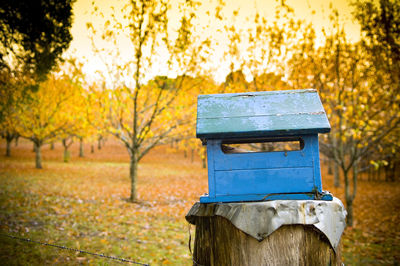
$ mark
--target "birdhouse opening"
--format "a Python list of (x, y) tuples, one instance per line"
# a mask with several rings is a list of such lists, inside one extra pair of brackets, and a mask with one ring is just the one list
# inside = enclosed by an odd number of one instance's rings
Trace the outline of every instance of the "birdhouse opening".
[(221, 149), (225, 154), (244, 153), (264, 152), (291, 151), (298, 151), (304, 149), (304, 140), (300, 137), (289, 137), (287, 138), (276, 138), (253, 140), (235, 140), (223, 141), (221, 145)]

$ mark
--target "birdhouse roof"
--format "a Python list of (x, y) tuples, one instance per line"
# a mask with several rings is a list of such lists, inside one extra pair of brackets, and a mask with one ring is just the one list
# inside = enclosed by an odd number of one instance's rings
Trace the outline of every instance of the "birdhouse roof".
[(299, 90), (271, 91), (223, 94), (199, 95), (197, 109), (197, 126), (196, 134), (198, 138), (205, 139), (250, 138), (307, 134), (326, 133), (330, 131), (330, 126), (326, 114), (316, 90), (312, 89)]

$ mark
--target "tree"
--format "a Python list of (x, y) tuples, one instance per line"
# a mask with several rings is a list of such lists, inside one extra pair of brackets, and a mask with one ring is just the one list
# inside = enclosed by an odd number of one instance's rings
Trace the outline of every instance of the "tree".
[(2, 2), (0, 9), (0, 66), (21, 71), (26, 74), (30, 74), (34, 80), (39, 81), (45, 80), (46, 76), (56, 64), (62, 54), (68, 47), (72, 39), (70, 31), (72, 23), (72, 6), (73, 0), (66, 0), (62, 1), (54, 0), (43, 0), (17, 1), (7, 0)]
[[(377, 82), (383, 86), (388, 93), (396, 97), (400, 94), (400, 2), (391, 0), (380, 0), (379, 2), (367, 0), (362, 2), (358, 0), (353, 3), (355, 9), (353, 14), (360, 24), (363, 37), (363, 47), (370, 56), (373, 67), (378, 75)], [(386, 180), (395, 180), (395, 170), (396, 166), (400, 165), (400, 158), (398, 154), (400, 143), (398, 136), (400, 135), (400, 129), (397, 128), (379, 143), (380, 152), (364, 163), (373, 165), (376, 170), (383, 166), (386, 170)]]
[(323, 102), (325, 106), (332, 129), (330, 134), (322, 138), (321, 152), (336, 163), (342, 172), (344, 179), (346, 206), (348, 213), (347, 220), (349, 225), (353, 225), (353, 203), (357, 193), (357, 180), (359, 172), (363, 170), (362, 162), (372, 154), (381, 153), (379, 146), (381, 142), (395, 132), (400, 123), (399, 111), (400, 97), (381, 81), (386, 80), (387, 73), (378, 68), (373, 62), (372, 54), (366, 52), (362, 42), (353, 44), (348, 41), (344, 32), (338, 22), (338, 13), (334, 12), (332, 19), (336, 21), (334, 34), (326, 36), (325, 43), (323, 47), (303, 46), (308, 49), (300, 49), (294, 55), (291, 62), (291, 73), (290, 80), (294, 87), (303, 86), (315, 88), (319, 90)]
[(79, 108), (81, 100), (80, 88), (74, 84), (68, 76), (62, 75), (58, 76), (53, 74), (49, 79), (41, 84), (37, 92), (31, 92), (28, 101), (22, 106), (17, 131), (23, 137), (30, 140), (34, 143), (36, 155), (36, 168), (42, 168), (41, 149), (42, 145), (53, 141), (64, 133), (75, 132), (80, 125), (76, 120), (76, 114), (80, 112)]
[[(142, 0), (140, 1), (132, 1), (123, 9), (128, 11), (126, 17), (128, 24), (125, 28), (119, 22), (115, 23), (116, 31), (109, 29), (110, 22), (106, 21), (104, 38), (115, 43), (116, 35), (122, 32), (127, 32), (133, 48), (132, 61), (121, 63), (123, 60), (109, 67), (108, 73), (104, 73), (113, 77), (112, 82), (113, 86), (108, 88), (105, 80), (103, 90), (105, 97), (99, 100), (107, 123), (106, 127), (110, 133), (117, 137), (126, 147), (130, 157), (130, 168), (131, 192), (129, 200), (133, 202), (137, 201), (136, 188), (136, 183), (138, 171), (138, 163), (152, 148), (166, 140), (182, 121), (179, 117), (174, 117), (175, 109), (174, 103), (182, 89), (182, 85), (186, 76), (195, 71), (199, 67), (196, 63), (201, 55), (200, 51), (205, 42), (195, 44), (192, 34), (195, 2), (187, 1), (181, 3), (180, 27), (175, 31), (171, 30), (168, 16), (169, 6), (167, 1), (158, 1)], [(164, 65), (167, 70), (177, 72), (179, 78), (172, 80), (166, 76), (150, 77), (152, 67), (156, 62)], [(164, 56), (157, 56), (157, 51), (164, 51)], [(89, 29), (93, 29), (92, 25), (88, 24)], [(131, 82), (127, 77), (134, 80)], [(146, 79), (151, 81), (145, 82)]]
[(0, 6), (0, 66), (2, 78), (0, 85), (0, 95), (2, 98), (0, 106), (0, 123), (3, 127), (5, 137), (7, 141), (7, 155), (10, 155), (10, 143), (13, 138), (17, 136), (15, 130), (16, 114), (23, 102), (28, 101), (27, 97), (31, 91), (36, 91), (39, 87), (39, 83), (44, 81), (47, 75), (58, 62), (61, 55), (68, 47), (72, 39), (70, 32), (69, 33), (72, 23), (72, 6), (73, 0), (58, 1), (54, 0), (47, 1), (43, 0), (21, 1), (4, 0)]
[(89, 105), (88, 98), (89, 90), (86, 90), (82, 87), (87, 84), (85, 84), (85, 75), (82, 70), (83, 64), (78, 62), (75, 58), (71, 58), (67, 60), (67, 63), (62, 65), (63, 69), (63, 74), (66, 79), (70, 82), (73, 87), (73, 90), (76, 92), (71, 100), (70, 98), (71, 104), (70, 115), (74, 118), (75, 126), (73, 127), (68, 127), (57, 137), (60, 137), (62, 144), (64, 148), (64, 162), (68, 162), (70, 159), (70, 153), (68, 149), (73, 143), (75, 137), (79, 139), (80, 149), (79, 156), (83, 158), (83, 139), (92, 133), (92, 129), (88, 122), (88, 118), (89, 119), (87, 110), (91, 107)]
[[(104, 102), (107, 101), (107, 92), (102, 88), (105, 88), (105, 85), (101, 86), (93, 82), (88, 88), (88, 90), (85, 95), (85, 119), (87, 123), (85, 133), (85, 137), (89, 139), (91, 143), (91, 153), (94, 153), (94, 142), (98, 139), (98, 148), (101, 149), (100, 137), (107, 133), (107, 122), (106, 111)], [(78, 135), (81, 136), (81, 134)]]
[(282, 79), (286, 71), (286, 64), (291, 52), (299, 44), (298, 39), (313, 37), (314, 31), (311, 25), (296, 21), (293, 17), (293, 9), (283, 3), (276, 8), (274, 19), (268, 20), (257, 13), (254, 17), (254, 28), (247, 29), (248, 35), (247, 59), (244, 64), (253, 78), (251, 85), (251, 90), (258, 91), (280, 89), (288, 89), (288, 87)]
[(226, 76), (225, 81), (222, 85), (222, 89), (221, 89), (224, 93), (235, 92), (241, 92), (248, 91), (248, 87), (249, 87), (248, 83), (245, 78), (245, 76), (242, 71), (243, 70), (239, 70), (231, 72)]
[(400, 69), (400, 4), (398, 1), (390, 0), (380, 0), (378, 6), (375, 1), (367, 0), (353, 2), (354, 10), (353, 14), (360, 24), (363, 37), (363, 46), (372, 56), (375, 64), (380, 68), (385, 69), (390, 77), (388, 81), (399, 89), (400, 87), (400, 75), (399, 77)]
[(174, 131), (173, 140), (179, 143), (174, 147), (184, 152), (186, 156), (189, 152), (191, 155), (191, 161), (193, 162), (196, 153), (200, 156), (203, 162), (203, 168), (207, 167), (206, 166), (205, 148), (202, 144), (195, 136), (196, 134), (195, 130), (196, 126), (196, 106), (197, 96), (200, 94), (205, 94), (218, 92), (218, 87), (212, 79), (205, 77), (199, 76), (194, 78), (186, 77), (184, 82), (182, 85), (182, 93), (180, 93), (175, 102), (175, 108), (179, 114), (175, 117), (179, 117), (182, 122), (180, 126)]
[(19, 136), (16, 127), (22, 104), (21, 99), (23, 98), (20, 90), (14, 90), (14, 88), (22, 85), (21, 79), (12, 74), (8, 69), (4, 69), (1, 71), (0, 69), (0, 126), (1, 130), (0, 131), (1, 136), (6, 139), (6, 156), (9, 157), (11, 156), (11, 142)]

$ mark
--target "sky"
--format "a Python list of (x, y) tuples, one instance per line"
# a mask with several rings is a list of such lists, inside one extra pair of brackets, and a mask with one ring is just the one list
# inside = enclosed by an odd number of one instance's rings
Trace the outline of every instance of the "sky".
[[(100, 57), (94, 55), (86, 24), (89, 22), (93, 24), (94, 28), (101, 29), (105, 21), (111, 18), (112, 13), (118, 19), (122, 18), (123, 12), (120, 11), (124, 8), (125, 1), (110, 0), (96, 0), (94, 5), (98, 6), (98, 10), (103, 13), (104, 17), (93, 15), (93, 9), (92, 0), (77, 0), (73, 6), (74, 20), (73, 25), (71, 30), (73, 37), (70, 47), (65, 56), (73, 56), (84, 62), (84, 71), (90, 76), (95, 77), (96, 70), (105, 71), (103, 61), (111, 62), (114, 58), (104, 55), (101, 60)], [(359, 26), (351, 19), (351, 8), (348, 0), (337, 0), (333, 1), (323, 0), (286, 0), (285, 3), (294, 9), (295, 17), (312, 23), (317, 35), (317, 40), (322, 38), (321, 28), (329, 28), (329, 7), (331, 5), (339, 11), (341, 21), (348, 36), (351, 41), (357, 41), (359, 34)], [(258, 12), (267, 19), (274, 17), (275, 6), (280, 3), (275, 0), (226, 0), (223, 13), (229, 20), (233, 11), (238, 9), (239, 15), (234, 23), (239, 28), (244, 28), (249, 27), (249, 21), (245, 18), (252, 18)], [(211, 23), (211, 29), (213, 21), (209, 19), (205, 13), (206, 10), (212, 10), (217, 0), (203, 0), (200, 8), (197, 14), (199, 26)], [(214, 55), (214, 62), (210, 62), (210, 64), (218, 65), (217, 70), (213, 73), (215, 81), (220, 82), (224, 80), (229, 71), (229, 65), (225, 64), (219, 65), (222, 59)], [(129, 40), (122, 38), (118, 40), (118, 46), (124, 58), (128, 58), (132, 56)], [(170, 75), (170, 73), (163, 73), (164, 69), (161, 67), (153, 69), (154, 75)], [(171, 15), (172, 17), (179, 12), (176, 7), (176, 0), (171, 1), (172, 10)], [(98, 38), (95, 43), (99, 48), (110, 46)], [(223, 51), (217, 52), (222, 55)], [(114, 6), (114, 11), (110, 8)], [(219, 40), (223, 43), (225, 40)]]

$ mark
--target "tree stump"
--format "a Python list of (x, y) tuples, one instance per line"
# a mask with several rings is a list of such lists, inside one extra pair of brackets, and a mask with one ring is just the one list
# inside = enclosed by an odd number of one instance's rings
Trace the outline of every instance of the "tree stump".
[(262, 241), (260, 241), (236, 228), (229, 220), (219, 216), (195, 217), (196, 232), (193, 257), (194, 265), (285, 265), (341, 265), (341, 249), (339, 244), (335, 252), (325, 235), (313, 226), (300, 224), (288, 225), (283, 225)]

